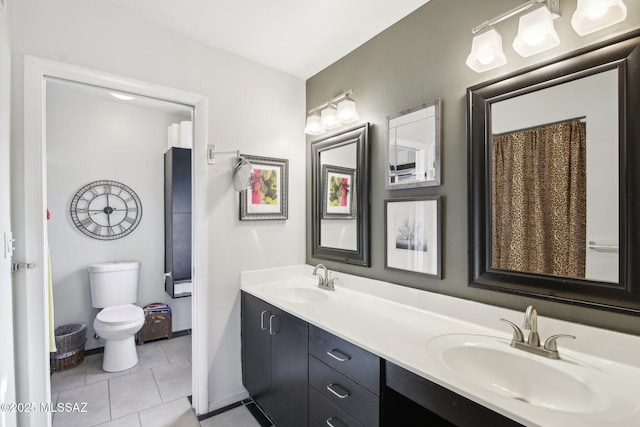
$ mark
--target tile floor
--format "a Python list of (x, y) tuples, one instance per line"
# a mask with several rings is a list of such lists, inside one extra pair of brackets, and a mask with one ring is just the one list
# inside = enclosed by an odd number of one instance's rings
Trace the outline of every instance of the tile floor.
[(88, 355), (80, 365), (69, 370), (53, 373), (51, 379), (52, 401), (58, 403), (75, 403), (86, 402), (86, 412), (58, 412), (53, 414), (53, 427), (89, 427), (93, 426), (116, 427), (262, 427), (246, 406), (242, 405), (199, 422), (191, 407), (188, 397), (191, 393), (191, 334), (167, 340), (163, 340), (147, 343), (138, 347), (139, 363), (131, 369), (115, 373), (108, 373), (101, 370), (102, 354)]

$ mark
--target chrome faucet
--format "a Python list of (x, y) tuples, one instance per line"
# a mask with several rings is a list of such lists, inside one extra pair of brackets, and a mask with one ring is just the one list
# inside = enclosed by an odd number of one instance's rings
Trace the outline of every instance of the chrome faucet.
[(559, 338), (566, 338), (575, 339), (576, 337), (572, 335), (562, 334), (553, 335), (546, 339), (543, 347), (540, 347), (540, 340), (537, 328), (537, 312), (531, 304), (525, 311), (525, 318), (523, 328), (531, 331), (525, 343), (523, 333), (517, 325), (506, 319), (499, 319), (510, 325), (513, 329), (513, 336), (511, 342), (511, 346), (515, 348), (552, 359), (560, 359), (556, 341)]
[[(334, 284), (337, 278), (331, 278), (331, 274), (325, 265), (319, 264), (314, 268), (313, 275), (318, 277), (318, 286), (319, 288), (331, 291), (335, 291), (335, 286)], [(324, 276), (316, 271), (320, 268), (324, 269)]]
[(537, 312), (535, 308), (530, 304), (525, 311), (525, 315), (524, 322), (522, 328), (526, 330), (530, 330), (527, 340), (527, 344), (536, 347), (540, 345), (540, 340), (539, 335), (537, 329)]

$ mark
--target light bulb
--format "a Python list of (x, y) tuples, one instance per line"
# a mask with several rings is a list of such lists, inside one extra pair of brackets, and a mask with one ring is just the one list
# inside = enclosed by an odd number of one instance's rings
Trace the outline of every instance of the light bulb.
[(304, 133), (311, 135), (318, 135), (323, 134), (325, 130), (322, 124), (320, 118), (320, 114), (314, 113), (307, 117), (306, 127), (305, 125)]
[(329, 129), (334, 129), (341, 126), (341, 122), (337, 119), (337, 110), (333, 105), (329, 105), (321, 111), (321, 121), (324, 128)]
[(355, 102), (347, 96), (346, 98), (339, 102), (337, 108), (337, 116), (338, 120), (342, 123), (351, 123), (359, 119), (359, 116), (356, 110)]
[(609, 5), (604, 5), (600, 4), (598, 5), (594, 5), (591, 9), (587, 11), (585, 17), (590, 20), (593, 21), (598, 20), (604, 17), (608, 11), (610, 7)]
[(539, 45), (543, 41), (545, 37), (545, 33), (536, 33), (538, 34), (533, 34), (528, 37), (526, 41), (526, 44), (533, 47)]
[(480, 55), (479, 55), (477, 59), (480, 64), (485, 65), (489, 64), (494, 60), (496, 56), (494, 53), (490, 52), (486, 52)]
[(467, 66), (478, 73), (490, 70), (503, 65), (507, 62), (506, 57), (502, 49), (502, 38), (495, 29), (491, 28), (490, 30), (477, 35), (473, 38), (471, 51), (466, 61)]

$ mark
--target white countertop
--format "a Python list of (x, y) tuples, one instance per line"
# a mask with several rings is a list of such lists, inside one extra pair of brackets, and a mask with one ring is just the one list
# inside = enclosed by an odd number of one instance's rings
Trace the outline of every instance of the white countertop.
[(301, 265), (282, 268), (245, 272), (241, 276), (241, 289), (310, 323), (326, 330), (406, 369), (525, 425), (550, 427), (591, 426), (640, 426), (640, 337), (629, 335), (548, 318), (539, 313), (538, 322), (541, 341), (554, 334), (563, 333), (575, 335), (578, 339), (571, 341), (558, 341), (558, 348), (564, 360), (555, 361), (522, 352), (527, 356), (555, 367), (576, 362), (593, 366), (597, 375), (604, 375), (615, 388), (618, 396), (604, 403), (605, 409), (584, 413), (568, 412), (533, 405), (488, 391), (464, 379), (437, 361), (427, 350), (427, 344), (431, 339), (446, 334), (474, 334), (502, 338), (507, 346), (511, 336), (510, 328), (498, 320), (503, 317), (520, 325), (524, 313), (341, 273), (333, 273), (339, 278), (335, 292), (326, 291), (327, 299), (317, 303), (298, 303), (281, 297), (283, 289), (294, 287), (316, 289), (317, 280), (311, 276), (312, 266)]

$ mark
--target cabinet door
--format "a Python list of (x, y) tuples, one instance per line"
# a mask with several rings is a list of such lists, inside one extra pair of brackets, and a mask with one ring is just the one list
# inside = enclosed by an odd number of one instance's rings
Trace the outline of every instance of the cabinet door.
[(242, 291), (241, 295), (242, 331), (242, 351), (243, 383), (251, 396), (266, 412), (269, 408), (269, 391), (271, 387), (270, 351), (269, 318), (272, 314), (270, 305), (251, 295)]
[(308, 323), (274, 307), (271, 328), (271, 408), (267, 410), (274, 421), (279, 427), (299, 427), (308, 425)]

